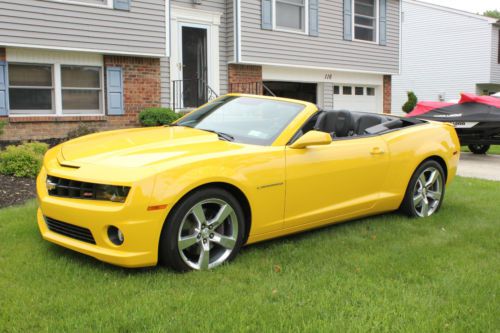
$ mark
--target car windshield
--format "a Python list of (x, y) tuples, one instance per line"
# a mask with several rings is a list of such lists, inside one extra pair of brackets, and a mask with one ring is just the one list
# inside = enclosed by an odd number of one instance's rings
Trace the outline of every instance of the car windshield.
[(227, 96), (216, 100), (195, 111), (176, 123), (176, 125), (190, 127), (218, 133), (221, 139), (249, 144), (264, 145), (271, 145), (279, 135), (290, 122), (304, 109), (304, 105), (297, 103), (252, 97), (242, 96)]

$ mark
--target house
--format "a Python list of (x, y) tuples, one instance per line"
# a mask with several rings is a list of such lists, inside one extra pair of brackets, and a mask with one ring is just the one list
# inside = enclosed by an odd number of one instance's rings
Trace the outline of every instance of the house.
[(163, 106), (178, 109), (191, 109), (217, 96), (230, 92), (244, 92), (298, 98), (317, 103), (320, 107), (390, 113), (391, 107), (391, 77), (399, 72), (400, 32), (400, 0), (199, 0), (46, 0), (0, 0), (0, 120), (8, 122), (1, 140), (38, 139), (63, 137), (81, 122), (87, 122), (93, 127), (108, 129), (137, 126), (137, 113), (145, 107)]
[(0, 0), (0, 119), (8, 122), (0, 140), (39, 139), (64, 137), (82, 121), (101, 129), (109, 129), (137, 125), (137, 112), (146, 107), (161, 106), (160, 59), (167, 55), (168, 45), (166, 35), (167, 8), (164, 0), (131, 1), (127, 0)]
[(402, 113), (401, 108), (407, 99), (406, 93), (410, 90), (415, 92), (419, 100), (446, 101), (458, 99), (461, 92), (465, 92), (488, 95), (500, 91), (500, 57), (499, 53), (500, 37), (499, 31), (500, 24), (494, 19), (450, 8), (413, 0), (403, 0), (402, 7), (402, 56), (401, 75), (393, 76), (392, 97), (392, 113)]

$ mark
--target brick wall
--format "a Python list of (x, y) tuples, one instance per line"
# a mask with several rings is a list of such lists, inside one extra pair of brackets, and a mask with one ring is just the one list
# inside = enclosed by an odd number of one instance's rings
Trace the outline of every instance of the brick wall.
[(5, 61), (6, 59), (6, 49), (4, 48), (0, 48), (0, 61)]
[[(145, 107), (160, 107), (160, 66), (159, 59), (115, 56), (104, 56), (104, 67), (111, 66), (122, 67), (124, 83), (124, 108), (125, 114), (121, 116), (94, 116), (72, 117), (57, 117), (53, 116), (41, 117), (5, 117), (0, 117), (0, 119), (8, 122), (0, 141), (31, 140), (39, 140), (65, 137), (69, 131), (78, 127), (80, 123), (84, 123), (88, 126), (100, 130), (107, 130), (139, 126), (137, 115)], [(0, 48), (0, 58), (2, 53)]]
[(228, 80), (229, 92), (247, 93), (254, 94), (262, 94), (262, 66), (248, 65), (230, 64), (228, 68)]
[(392, 76), (388, 75), (384, 75), (383, 80), (383, 113), (388, 114), (392, 113), (391, 112), (391, 102), (392, 86), (391, 81), (392, 83)]

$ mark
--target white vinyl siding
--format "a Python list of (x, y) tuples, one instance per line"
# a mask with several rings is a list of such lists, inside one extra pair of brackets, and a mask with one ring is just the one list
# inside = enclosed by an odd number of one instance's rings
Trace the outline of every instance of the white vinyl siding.
[(392, 80), (392, 114), (403, 114), (401, 109), (407, 98), (407, 91), (414, 91), (420, 101), (433, 101), (458, 99), (461, 92), (476, 93), (477, 84), (490, 82), (492, 28), (489, 19), (480, 16), (414, 1), (403, 1), (402, 46), (402, 62), (401, 75), (393, 75)]

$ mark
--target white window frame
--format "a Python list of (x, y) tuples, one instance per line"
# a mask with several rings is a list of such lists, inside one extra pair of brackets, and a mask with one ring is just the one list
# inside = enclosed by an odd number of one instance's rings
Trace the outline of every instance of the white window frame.
[(370, 41), (356, 38), (356, 29), (355, 19), (356, 15), (355, 8), (355, 1), (357, 0), (352, 0), (352, 31), (353, 41), (368, 43), (373, 44), (379, 44), (379, 33), (380, 7), (380, 3), (379, 5), (380, 0), (374, 0), (375, 6), (376, 6), (375, 11), (375, 28), (374, 26), (375, 32), (375, 39), (374, 41)]
[(305, 35), (309, 35), (309, 0), (304, 0), (304, 30), (292, 29), (294, 28), (281, 27), (277, 26), (276, 21), (277, 23), (276, 16), (277, 11), (276, 8), (277, 8), (276, 3), (277, 0), (273, 0), (272, 3), (272, 11), (273, 15), (272, 20), (273, 26), (273, 30), (278, 31), (284, 32), (288, 32)]
[[(52, 86), (50, 87), (51, 93), (51, 102), (52, 108), (49, 110), (23, 109), (18, 109), (12, 110), (15, 114), (9, 114), (9, 116), (48, 116), (46, 115), (55, 116), (56, 114), (56, 89), (55, 68), (54, 64), (48, 63), (42, 63), (20, 62), (12, 62), (7, 65), (22, 65), (45, 66), (51, 66), (51, 70)], [(10, 80), (11, 79), (7, 78), (8, 84), (8, 89), (7, 94), (11, 95), (10, 94), (10, 89), (38, 89), (47, 90), (50, 88), (47, 86), (22, 86), (10, 85)], [(9, 113), (11, 112), (9, 109)]]
[[(89, 116), (98, 115), (104, 115), (104, 81), (103, 79), (104, 75), (102, 66), (86, 65), (77, 65), (63, 64), (59, 64), (60, 95), (61, 105), (60, 111), (62, 116), (78, 116), (91, 115)], [(100, 82), (100, 88), (92, 88), (70, 87), (62, 87), (62, 72), (61, 67), (65, 66), (84, 67), (92, 67), (99, 68)], [(79, 113), (76, 111), (81, 111), (83, 110), (64, 109), (62, 103), (62, 92), (65, 90), (69, 90), (96, 91), (100, 91), (99, 98), (99, 110), (89, 109), (85, 111), (94, 111), (94, 113)], [(70, 112), (72, 113), (64, 113), (64, 111)]]
[[(104, 85), (104, 76), (103, 65), (86, 65), (66, 63), (39, 63), (17, 62), (12, 62), (12, 64), (21, 64), (44, 65), (52, 65), (52, 101), (52, 113), (42, 113), (47, 110), (18, 110), (13, 114), (9, 112), (9, 117), (21, 117), (52, 116), (62, 117), (87, 116), (104, 116), (105, 114), (104, 102), (105, 98), (104, 93), (105, 92)], [(92, 113), (64, 113), (62, 102), (62, 93), (63, 89), (62, 85), (61, 66), (79, 66), (83, 67), (87, 66), (100, 68), (100, 110), (94, 110), (90, 109), (87, 111), (97, 111)], [(87, 90), (94, 90), (92, 87)], [(78, 111), (76, 110), (65, 110), (68, 111)], [(38, 113), (29, 113), (32, 112), (36, 112), (41, 111)]]
[(106, 0), (104, 4), (94, 4), (90, 3), (80, 0), (47, 0), (49, 1), (62, 3), (76, 5), (88, 6), (93, 7), (106, 8), (113, 9), (114, 7), (114, 0)]

